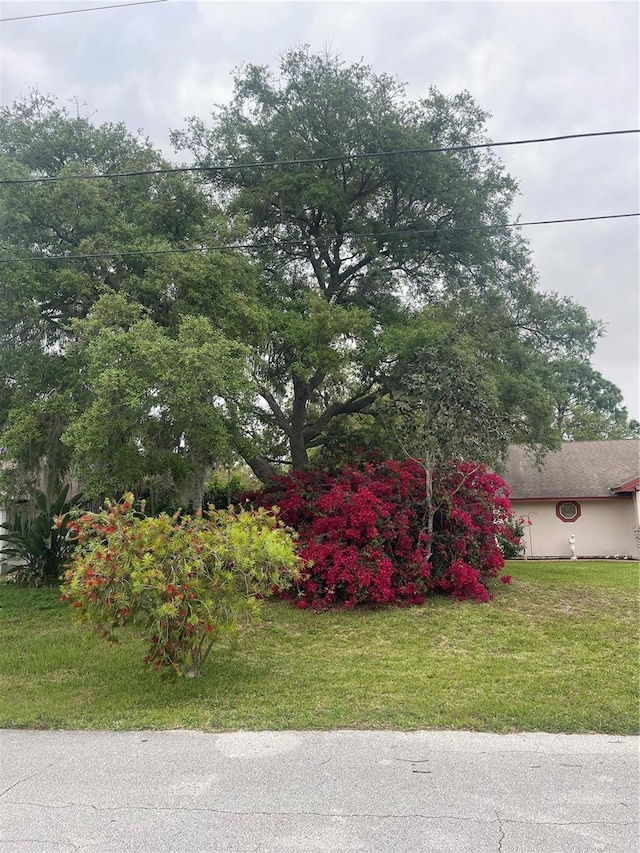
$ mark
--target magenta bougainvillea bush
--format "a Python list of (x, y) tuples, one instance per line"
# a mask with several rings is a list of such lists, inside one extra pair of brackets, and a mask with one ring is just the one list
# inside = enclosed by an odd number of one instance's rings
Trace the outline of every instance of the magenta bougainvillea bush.
[[(298, 552), (307, 567), (294, 586), (280, 594), (303, 607), (323, 608), (394, 603), (421, 604), (430, 592), (441, 591), (460, 599), (490, 600), (487, 579), (498, 576), (505, 563), (497, 536), (510, 541), (514, 536), (508, 524), (512, 516), (507, 487), (502, 479), (475, 462), (444, 466), (434, 477), (434, 531), (429, 543), (424, 469), (414, 461), (388, 461), (344, 468), (332, 475), (320, 469), (291, 472), (270, 482), (264, 490), (245, 496), (255, 505), (265, 507), (279, 506), (280, 520), (298, 533)], [(501, 579), (507, 584), (510, 579), (506, 574)]]

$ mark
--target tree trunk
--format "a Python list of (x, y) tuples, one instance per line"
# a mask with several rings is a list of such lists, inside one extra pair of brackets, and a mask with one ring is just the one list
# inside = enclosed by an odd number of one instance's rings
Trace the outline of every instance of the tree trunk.
[(428, 454), (427, 455), (424, 462), (425, 476), (425, 492), (427, 512), (427, 534), (428, 538), (427, 553), (427, 559), (431, 561), (433, 540), (435, 511), (433, 495), (433, 473), (434, 467)]
[(195, 468), (193, 478), (193, 507), (194, 511), (202, 511), (203, 507), (205, 472), (204, 466)]
[(293, 381), (294, 397), (291, 416), (289, 438), (292, 465), (294, 469), (300, 469), (306, 467), (309, 462), (305, 441), (304, 432), (309, 394), (309, 384), (298, 379), (294, 376)]
[(290, 444), (292, 465), (294, 469), (300, 469), (304, 468), (309, 464), (309, 460), (303, 433), (303, 425), (293, 433), (293, 429), (290, 438)]
[(255, 476), (265, 484), (276, 476), (276, 472), (272, 465), (268, 461), (265, 457), (259, 455), (245, 459), (246, 463), (248, 464)]

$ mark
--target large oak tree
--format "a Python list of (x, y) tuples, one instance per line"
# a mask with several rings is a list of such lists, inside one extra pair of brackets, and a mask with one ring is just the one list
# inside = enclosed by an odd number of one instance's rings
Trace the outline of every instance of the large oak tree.
[[(89, 118), (72, 115), (49, 97), (35, 93), (0, 111), (0, 175), (5, 182), (0, 187), (0, 454), (4, 493), (21, 495), (25, 485), (38, 481), (51, 496), (59, 482), (73, 474), (81, 480), (86, 495), (98, 497), (136, 486), (142, 477), (162, 476), (172, 489), (199, 503), (206, 467), (229, 452), (226, 403), (238, 394), (247, 353), (235, 341), (263, 322), (253, 300), (255, 276), (246, 258), (220, 253), (178, 254), (184, 249), (196, 249), (207, 242), (228, 240), (226, 223), (188, 173), (153, 174), (171, 166), (145, 138), (133, 135), (122, 125), (94, 125)], [(144, 174), (104, 179), (69, 178), (123, 172)]]
[(499, 402), (512, 428), (505, 439), (553, 444), (552, 406), (540, 368), (558, 358), (589, 359), (599, 328), (575, 302), (539, 290), (526, 243), (517, 229), (508, 227), (516, 186), (490, 148), (484, 148), (486, 115), (466, 93), (449, 98), (432, 89), (428, 98), (411, 102), (398, 82), (361, 64), (343, 65), (337, 56), (296, 49), (283, 56), (278, 75), (253, 64), (238, 71), (233, 101), (214, 110), (211, 125), (192, 117), (185, 130), (173, 134), (174, 145), (192, 152), (199, 166), (212, 168), (202, 179), (229, 216), (245, 225), (255, 247), (252, 254), (260, 266), (259, 295), (270, 333), (262, 346), (253, 348), (251, 374), (258, 400), (251, 414), (254, 442), (246, 441), (242, 451), (259, 477), (268, 478), (275, 461), (287, 459), (295, 468), (308, 465), (313, 448), (324, 444), (342, 419), (372, 411), (372, 404), (392, 390), (393, 380), (403, 374), (404, 330), (434, 322), (433, 313), (449, 315), (451, 326), (475, 342), (475, 357), (494, 378)]

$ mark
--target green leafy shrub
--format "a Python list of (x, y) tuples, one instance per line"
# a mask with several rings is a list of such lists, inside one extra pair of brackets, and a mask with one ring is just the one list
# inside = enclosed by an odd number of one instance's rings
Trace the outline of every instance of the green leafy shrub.
[(524, 542), (525, 525), (530, 524), (523, 518), (518, 518), (514, 517), (509, 523), (507, 521), (508, 535), (497, 535), (498, 543), (505, 559), (510, 560), (517, 559), (523, 555), (525, 549)]
[(131, 623), (146, 633), (150, 645), (145, 660), (157, 670), (167, 668), (192, 677), (199, 674), (217, 637), (236, 632), (241, 625), (259, 618), (262, 599), (275, 588), (283, 588), (297, 576), (298, 559), (295, 554), (293, 539), (274, 514), (262, 509), (255, 512), (210, 511), (207, 516), (144, 516), (144, 503), (136, 513), (133, 495), (128, 493), (120, 503), (107, 503), (101, 512), (79, 515), (69, 524), (77, 538), (77, 547), (62, 587), (62, 597), (109, 640), (116, 641), (115, 628)]
[(217, 509), (225, 509), (231, 506), (239, 506), (243, 495), (249, 490), (256, 487), (257, 483), (255, 477), (243, 470), (234, 470), (230, 472), (219, 470), (212, 474), (205, 486), (204, 499), (204, 504), (208, 506), (212, 505)]
[(12, 524), (6, 523), (0, 526), (9, 532), (0, 536), (0, 540), (6, 543), (3, 552), (4, 556), (20, 562), (9, 570), (11, 581), (36, 586), (59, 583), (65, 565), (74, 549), (75, 543), (69, 540), (67, 535), (71, 509), (81, 496), (77, 496), (71, 501), (67, 500), (69, 486), (65, 485), (49, 504), (45, 494), (38, 489), (33, 489), (31, 504), (19, 510)]

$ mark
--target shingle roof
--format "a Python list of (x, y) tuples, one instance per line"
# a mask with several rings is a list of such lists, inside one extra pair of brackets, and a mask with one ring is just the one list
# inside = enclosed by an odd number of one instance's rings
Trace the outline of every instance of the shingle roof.
[(564, 499), (609, 496), (617, 486), (630, 483), (640, 476), (640, 438), (602, 441), (564, 442), (560, 450), (546, 454), (539, 470), (534, 459), (525, 447), (516, 445), (510, 447), (507, 461), (505, 479), (511, 489), (511, 497), (515, 499), (548, 498)]

